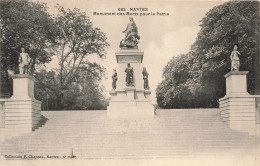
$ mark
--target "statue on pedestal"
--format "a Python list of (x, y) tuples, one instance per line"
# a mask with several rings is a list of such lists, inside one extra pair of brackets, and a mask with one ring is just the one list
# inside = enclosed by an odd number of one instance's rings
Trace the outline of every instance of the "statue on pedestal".
[(143, 73), (142, 71), (144, 83), (144, 89), (148, 90), (149, 88), (148, 77), (149, 73), (147, 71), (145, 67), (143, 67)]
[(237, 44), (236, 46), (235, 44), (234, 49), (232, 52), (230, 57), (231, 61), (231, 71), (239, 71), (240, 63), (239, 56), (237, 55), (241, 55), (237, 50)]
[(24, 48), (21, 49), (22, 53), (20, 53), (19, 60), (19, 70), (20, 74), (28, 74), (28, 70), (30, 58), (28, 54), (29, 53), (26, 53)]
[(114, 72), (112, 76), (112, 81), (113, 79), (112, 83), (112, 87), (115, 91), (116, 87), (116, 82), (118, 78), (117, 76), (117, 72), (116, 69), (113, 70)]
[(130, 66), (130, 63), (128, 63), (126, 70), (125, 68), (126, 76), (126, 86), (134, 86), (133, 79), (133, 67)]
[(132, 17), (129, 18), (130, 22), (127, 26), (126, 30), (123, 31), (123, 33), (126, 33), (125, 38), (126, 39), (121, 40), (120, 44), (120, 48), (124, 47), (131, 48), (138, 48), (137, 43), (138, 45), (138, 39), (139, 41), (140, 37), (138, 34), (138, 29)]

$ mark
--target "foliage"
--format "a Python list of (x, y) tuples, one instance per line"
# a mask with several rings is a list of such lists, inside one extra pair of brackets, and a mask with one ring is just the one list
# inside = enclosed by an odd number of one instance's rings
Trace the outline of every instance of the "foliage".
[(163, 74), (164, 79), (157, 88), (157, 101), (159, 106), (163, 108), (174, 108), (205, 107), (218, 107), (218, 99), (225, 95), (225, 80), (224, 75), (230, 71), (230, 55), (234, 45), (237, 44), (241, 54), (240, 61), (241, 63), (240, 70), (245, 71), (249, 71), (248, 78), (248, 91), (257, 89), (260, 90), (259, 83), (259, 1), (231, 1), (215, 7), (209, 11), (201, 21), (201, 29), (194, 44), (193, 44), (189, 53), (174, 58), (165, 66)]
[[(100, 84), (100, 80), (104, 73), (104, 68), (97, 64), (88, 61), (88, 55), (97, 55), (101, 58), (105, 57), (105, 49), (109, 46), (106, 40), (106, 36), (99, 28), (93, 27), (92, 23), (85, 13), (79, 11), (79, 9), (67, 10), (60, 6), (57, 6), (58, 12), (58, 16), (51, 16), (47, 11), (46, 4), (39, 2), (34, 2), (26, 0), (20, 0), (8, 1), (0, 1), (0, 7), (1, 15), (0, 20), (1, 50), (1, 74), (4, 79), (0, 81), (6, 83), (3, 89), (7, 89), (12, 90), (11, 80), (8, 76), (7, 70), (11, 69), (18, 72), (18, 58), (22, 48), (25, 48), (31, 59), (31, 66), (30, 71), (36, 77), (35, 88), (35, 95), (37, 99), (42, 101), (44, 109), (104, 109), (107, 103), (103, 95), (103, 88)], [(52, 56), (59, 61), (58, 68), (54, 68), (50, 71), (43, 70), (37, 71), (36, 69), (37, 65), (43, 65), (51, 61)]]
[[(105, 109), (107, 105), (107, 102), (103, 94), (103, 88), (99, 84), (99, 82), (104, 73), (104, 69), (96, 64), (92, 64), (94, 65), (88, 67), (88, 69), (84, 68), (77, 70), (80, 71), (76, 74), (74, 82), (70, 83), (70, 88), (63, 90), (63, 99), (59, 106), (59, 91), (56, 90), (59, 88), (59, 83), (60, 81), (58, 76), (55, 71), (49, 71), (43, 70), (36, 72), (35, 77), (36, 78), (35, 87), (36, 90), (35, 95), (36, 98), (42, 101), (42, 106), (44, 110), (60, 110), (62, 105), (62, 109), (67, 110), (82, 110)], [(93, 72), (89, 72), (90, 69)]]
[(91, 70), (96, 68), (95, 67), (96, 64), (91, 63), (87, 60), (88, 55), (95, 54), (102, 58), (106, 54), (105, 50), (108, 45), (105, 34), (98, 28), (93, 27), (92, 23), (86, 15), (86, 14), (79, 11), (79, 9), (75, 8), (72, 10), (69, 9), (67, 10), (60, 6), (56, 6), (59, 12), (55, 19), (55, 24), (57, 27), (57, 37), (51, 46), (52, 51), (58, 60), (59, 62), (59, 67), (56, 71), (59, 73), (57, 78), (59, 81), (58, 85), (55, 89), (56, 98), (60, 109), (63, 109), (65, 105), (64, 104), (64, 91), (68, 90), (71, 86), (72, 82), (75, 82), (76, 77), (79, 75), (80, 71), (86, 71), (94, 74), (98, 73)]
[[(29, 54), (31, 59), (31, 63), (30, 70), (33, 73), (35, 70), (35, 66), (39, 64), (43, 64), (50, 61), (51, 54), (48, 54), (46, 49), (49, 43), (54, 40), (53, 29), (53, 21), (51, 17), (47, 12), (47, 8), (44, 3), (27, 1), (28, 0), (15, 0), (13, 1), (0, 1), (0, 9), (1, 13), (0, 22), (0, 36), (1, 64), (1, 72), (2, 80), (0, 81), (10, 84), (10, 80), (8, 79), (8, 75), (7, 70), (10, 69), (18, 72), (18, 59), (21, 48), (25, 48)], [(6, 87), (6, 86), (2, 88), (6, 88), (10, 91), (13, 87)]]

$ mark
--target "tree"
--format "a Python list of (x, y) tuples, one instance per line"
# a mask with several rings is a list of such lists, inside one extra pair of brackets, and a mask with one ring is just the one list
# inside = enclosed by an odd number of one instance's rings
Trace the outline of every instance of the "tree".
[[(8, 80), (8, 75), (7, 70), (10, 69), (18, 72), (18, 59), (21, 48), (25, 48), (29, 54), (31, 59), (31, 65), (30, 70), (32, 74), (35, 70), (35, 66), (40, 64), (44, 64), (52, 59), (49, 57), (51, 56), (46, 49), (49, 43), (54, 40), (55, 36), (54, 30), (55, 30), (53, 21), (50, 15), (48, 14), (46, 4), (38, 2), (33, 2), (26, 0), (18, 0), (10, 1), (0, 1), (0, 9), (1, 13), (0, 22), (0, 28), (1, 56), (1, 74), (2, 78), (1, 82), (4, 82), (10, 84), (10, 80)], [(13, 87), (10, 86), (8, 88), (10, 92)]]
[[(242, 56), (240, 57), (241, 65), (240, 70), (244, 70), (249, 71), (248, 78), (248, 91), (253, 90), (260, 90), (259, 84), (260, 86), (259, 77), (260, 76), (259, 65), (259, 1), (231, 1), (215, 7), (209, 11), (201, 21), (201, 29), (194, 44), (192, 46), (190, 52), (177, 58), (173, 58), (164, 69), (164, 81), (157, 87), (157, 101), (160, 107), (166, 108), (187, 107), (218, 107), (218, 99), (225, 95), (225, 79), (223, 76), (230, 71), (230, 61), (229, 57), (234, 45), (237, 44), (240, 52)], [(164, 85), (169, 87), (167, 83), (171, 83), (171, 88), (167, 89)]]
[[(105, 109), (107, 105), (107, 102), (103, 94), (103, 89), (100, 85), (100, 80), (102, 79), (104, 72), (104, 68), (94, 62), (91, 66), (85, 67), (80, 68), (75, 75), (75, 80), (70, 84), (70, 88), (63, 90), (63, 99), (61, 103), (63, 109), (70, 110), (82, 110)], [(35, 83), (36, 90), (35, 93), (36, 98), (42, 101), (42, 106), (44, 110), (61, 110), (60, 105), (58, 105), (59, 98), (59, 91), (55, 90), (59, 88), (59, 82), (60, 84), (59, 77), (55, 71), (51, 71), (47, 72), (46, 70), (42, 70), (35, 73), (36, 82)]]
[(102, 74), (100, 69), (96, 68), (97, 64), (89, 62), (87, 57), (92, 54), (96, 54), (101, 58), (105, 56), (106, 53), (105, 50), (109, 45), (106, 41), (106, 37), (104, 33), (98, 28), (93, 27), (92, 23), (85, 13), (79, 11), (79, 9), (75, 8), (73, 10), (69, 9), (65, 10), (62, 6), (56, 6), (59, 12), (55, 18), (55, 24), (57, 27), (57, 36), (54, 42), (49, 46), (59, 62), (59, 67), (56, 71), (58, 72), (57, 77), (58, 81), (58, 86), (54, 89), (46, 85), (46, 87), (56, 95), (57, 102), (58, 106), (57, 107), (64, 110), (64, 96), (69, 89), (70, 89), (73, 82), (77, 81), (81, 72), (85, 71), (92, 74), (94, 76), (91, 78), (97, 77), (97, 73)]

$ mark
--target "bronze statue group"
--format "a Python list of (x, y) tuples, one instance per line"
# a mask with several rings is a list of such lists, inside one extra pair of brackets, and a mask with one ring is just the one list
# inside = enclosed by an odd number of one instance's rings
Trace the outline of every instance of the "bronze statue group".
[[(126, 69), (125, 68), (126, 78), (126, 86), (130, 87), (135, 85), (134, 82), (134, 72), (133, 67), (129, 64), (131, 63), (128, 63)], [(143, 67), (142, 76), (143, 74), (144, 85), (144, 89), (148, 90), (149, 89), (148, 76), (149, 75), (145, 67)], [(115, 91), (116, 87), (116, 82), (118, 79), (117, 72), (115, 68), (114, 71), (114, 72), (112, 76), (112, 87)]]

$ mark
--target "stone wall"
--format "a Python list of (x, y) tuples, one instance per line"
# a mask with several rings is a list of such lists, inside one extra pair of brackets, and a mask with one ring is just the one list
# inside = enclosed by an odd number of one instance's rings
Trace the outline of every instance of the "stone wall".
[(228, 124), (231, 129), (236, 130), (247, 132), (251, 135), (257, 135), (258, 130), (257, 123), (259, 115), (258, 116), (259, 112), (257, 110), (258, 106), (256, 104), (259, 96), (255, 95), (250, 95), (247, 91), (247, 80), (246, 76), (248, 72), (249, 71), (233, 71), (231, 72), (230, 72), (225, 75), (226, 81), (226, 94), (223, 98), (219, 99), (219, 103), (221, 119)]
[(14, 74), (16, 75), (12, 75), (13, 81), (13, 96), (10, 98), (5, 99), (1, 99), (0, 101), (2, 104), (3, 110), (1, 111), (3, 120), (4, 126), (6, 130), (12, 130), (17, 132), (18, 133), (32, 132), (37, 126), (41, 119), (41, 102), (35, 99), (34, 96), (34, 81), (35, 81), (33, 76), (26, 74)]

